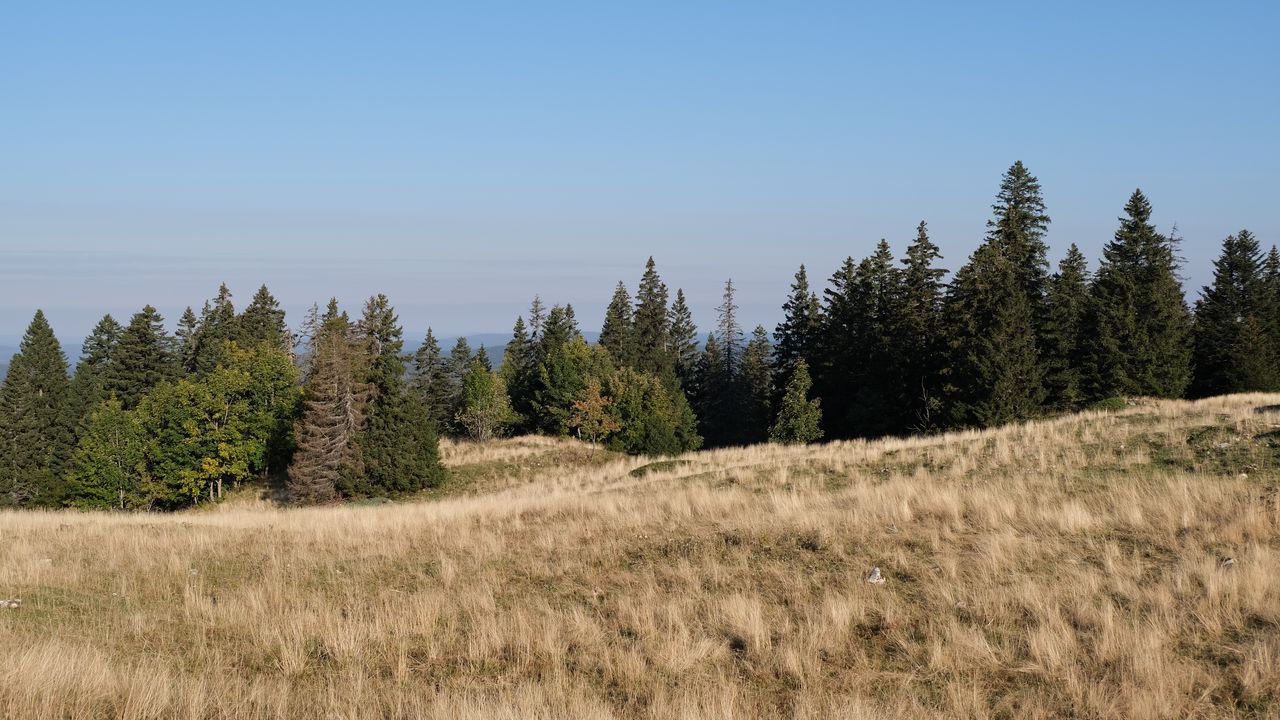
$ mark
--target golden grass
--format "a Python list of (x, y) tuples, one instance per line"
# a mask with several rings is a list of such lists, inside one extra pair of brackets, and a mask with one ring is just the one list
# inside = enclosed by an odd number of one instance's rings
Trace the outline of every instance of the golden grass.
[[(285, 510), (254, 504), (166, 516), (37, 512), (0, 514), (0, 597), (22, 597), (21, 609), (0, 611), (0, 718), (387, 718), (1261, 717), (1280, 717), (1280, 412), (1257, 410), (1280, 402), (1280, 396), (1247, 395), (1191, 403), (1153, 402), (1116, 414), (1087, 414), (979, 433), (793, 448), (766, 446), (699, 453), (632, 473), (648, 461), (596, 454), (566, 441), (523, 438), (485, 446), (445, 445), (446, 462), (477, 482), (458, 494), (412, 504)], [(882, 587), (863, 581), (874, 564), (890, 578)]]

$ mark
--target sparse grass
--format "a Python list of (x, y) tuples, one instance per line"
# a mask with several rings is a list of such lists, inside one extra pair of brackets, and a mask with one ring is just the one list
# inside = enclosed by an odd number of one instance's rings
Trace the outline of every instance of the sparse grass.
[[(437, 497), (411, 504), (284, 511), (252, 499), (207, 512), (160, 516), (59, 513), (0, 513), (0, 597), (22, 597), (20, 610), (0, 610), (0, 718), (191, 717), (385, 718), (1278, 717), (1280, 708), (1280, 396), (1254, 394), (1189, 403), (1156, 402), (979, 433), (804, 447), (765, 446), (691, 454), (671, 463), (621, 457), (565, 441), (530, 438), (443, 448), (456, 482)], [(890, 578), (882, 587), (863, 582), (873, 564)]]

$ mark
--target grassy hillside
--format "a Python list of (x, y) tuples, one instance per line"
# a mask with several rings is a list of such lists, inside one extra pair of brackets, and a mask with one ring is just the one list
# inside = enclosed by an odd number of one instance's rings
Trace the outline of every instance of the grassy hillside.
[[(1194, 403), (1162, 402), (979, 433), (802, 448), (752, 447), (655, 462), (614, 456), (566, 441), (517, 439), (486, 446), (446, 445), (452, 485), (420, 503), (282, 511), (261, 500), (180, 516), (0, 513), (0, 597), (22, 597), (22, 608), (0, 611), (0, 717), (588, 718), (1277, 717), (1280, 705), (1280, 396), (1250, 395)], [(888, 577), (882, 586), (864, 581), (873, 565)]]

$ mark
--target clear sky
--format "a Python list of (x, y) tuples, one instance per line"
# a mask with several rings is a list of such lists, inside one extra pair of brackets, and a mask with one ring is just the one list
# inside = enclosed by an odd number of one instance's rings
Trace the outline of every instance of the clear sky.
[(1199, 288), (1223, 236), (1247, 226), (1268, 245), (1280, 239), (1280, 2), (1057, 3), (434, 2), (121, 2), (9, 2), (0, 18), (0, 336), (20, 334), (36, 307), (44, 307), (62, 338), (81, 337), (104, 310), (123, 318), (149, 301), (173, 320), (184, 305), (199, 305), (225, 279), (242, 304), (265, 281), (292, 313), (333, 294), (354, 310), (370, 292), (387, 292), (412, 332), (505, 332), (536, 291), (551, 302), (573, 302), (586, 329), (596, 328), (616, 280), (634, 285), (651, 253), (668, 285), (687, 289), (700, 327), (709, 328), (724, 278), (736, 279), (746, 325), (776, 323), (791, 276), (802, 261), (823, 281), (845, 255), (864, 256), (882, 236), (900, 252), (924, 218), (954, 270), (979, 242), (1001, 172), (1020, 158), (1042, 182), (1050, 213), (1053, 260), (1075, 241), (1095, 261), (1132, 189), (1146, 190), (1161, 228), (1179, 223), (1191, 287)]

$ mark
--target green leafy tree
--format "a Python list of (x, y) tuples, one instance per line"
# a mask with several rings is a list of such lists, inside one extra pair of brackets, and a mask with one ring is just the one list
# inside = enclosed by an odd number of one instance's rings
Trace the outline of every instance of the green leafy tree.
[(42, 311), (37, 310), (22, 339), (19, 351), (12, 359), (0, 390), (0, 505), (18, 506), (59, 504), (64, 496), (63, 472), (74, 442), (67, 360)]
[(1213, 283), (1203, 289), (1195, 310), (1195, 373), (1192, 392), (1199, 397), (1239, 392), (1272, 390), (1277, 387), (1276, 368), (1271, 362), (1269, 344), (1266, 340), (1266, 301), (1263, 259), (1258, 243), (1249, 231), (1243, 230), (1224, 241), (1221, 254), (1214, 264), (1215, 269)]
[(615, 450), (632, 454), (670, 455), (697, 448), (702, 441), (694, 429), (692, 415), (681, 394), (672, 394), (662, 380), (654, 374), (624, 367), (608, 374), (604, 390), (609, 400), (609, 409), (619, 428), (609, 436), (608, 445)]
[(807, 444), (822, 439), (820, 399), (809, 397), (812, 385), (807, 362), (802, 358), (797, 361), (787, 385), (776, 420), (770, 429), (769, 437), (772, 441), (787, 444)]
[(621, 424), (610, 414), (611, 400), (603, 394), (601, 383), (597, 378), (590, 378), (580, 396), (573, 404), (573, 413), (571, 417), (571, 427), (575, 429), (580, 437), (584, 437), (594, 445), (621, 428)]
[(511, 408), (505, 385), (501, 377), (478, 361), (474, 361), (464, 381), (462, 408), (457, 418), (460, 425), (471, 439), (482, 442), (500, 436), (516, 418)]
[(148, 499), (143, 495), (140, 469), (142, 465), (145, 439), (135, 413), (124, 410), (120, 402), (113, 398), (101, 403), (89, 416), (71, 458), (67, 472), (67, 502), (70, 506), (85, 509), (105, 508), (128, 509), (146, 509)]

